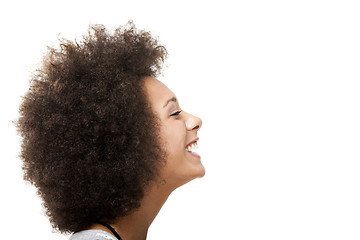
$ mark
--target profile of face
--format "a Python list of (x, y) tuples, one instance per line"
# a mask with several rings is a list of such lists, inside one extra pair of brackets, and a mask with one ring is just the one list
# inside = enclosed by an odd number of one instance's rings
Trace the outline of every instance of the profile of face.
[(155, 78), (148, 77), (144, 79), (144, 85), (149, 101), (154, 112), (160, 120), (160, 133), (161, 143), (165, 150), (167, 157), (166, 164), (161, 171), (160, 174), (161, 179), (166, 181), (166, 184), (174, 189), (196, 178), (203, 177), (205, 174), (204, 166), (202, 165), (200, 156), (191, 150), (196, 147), (197, 142), (199, 139), (197, 134), (202, 125), (202, 120), (199, 118), (181, 110), (179, 103), (174, 93), (164, 84)]

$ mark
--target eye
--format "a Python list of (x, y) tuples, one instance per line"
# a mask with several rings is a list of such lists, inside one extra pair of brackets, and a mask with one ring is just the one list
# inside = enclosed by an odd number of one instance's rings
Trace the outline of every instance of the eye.
[(177, 116), (183, 111), (178, 111), (174, 113), (169, 116)]

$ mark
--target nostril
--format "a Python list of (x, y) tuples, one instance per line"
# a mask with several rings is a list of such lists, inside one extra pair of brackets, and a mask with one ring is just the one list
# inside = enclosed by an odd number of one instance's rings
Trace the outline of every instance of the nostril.
[(199, 125), (198, 125), (191, 130), (194, 130), (199, 129)]

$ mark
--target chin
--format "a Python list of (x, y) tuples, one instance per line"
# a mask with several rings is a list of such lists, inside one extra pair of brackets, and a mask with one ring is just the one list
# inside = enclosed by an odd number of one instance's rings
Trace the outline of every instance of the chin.
[(201, 166), (198, 166), (196, 172), (191, 179), (192, 180), (199, 178), (200, 178), (204, 177), (206, 172), (204, 167), (201, 163)]
[(198, 178), (200, 178), (204, 177), (206, 173), (205, 168), (203, 168), (203, 170), (201, 174), (200, 174)]
[(181, 181), (179, 181), (176, 187), (175, 188), (175, 189), (188, 183), (192, 181), (193, 180), (204, 177), (205, 175), (205, 170), (203, 167), (202, 169), (197, 171), (197, 172), (190, 175), (189, 175)]
[(196, 178), (200, 178), (204, 177), (206, 172), (204, 167), (201, 163), (201, 166), (198, 167), (198, 171), (196, 177)]

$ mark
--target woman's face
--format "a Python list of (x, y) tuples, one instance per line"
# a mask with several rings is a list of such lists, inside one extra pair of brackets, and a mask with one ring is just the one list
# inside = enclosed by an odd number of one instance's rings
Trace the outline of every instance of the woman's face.
[(205, 170), (200, 160), (200, 156), (192, 151), (196, 147), (196, 143), (198, 140), (197, 131), (202, 127), (202, 121), (201, 119), (181, 110), (179, 103), (174, 93), (161, 82), (156, 79), (151, 77), (144, 78), (144, 84), (152, 109), (161, 121), (161, 127), (160, 132), (161, 142), (165, 149), (167, 155), (166, 164), (162, 170), (161, 173), (162, 180), (165, 180), (167, 184), (175, 188), (180, 186), (196, 178), (204, 176)]

